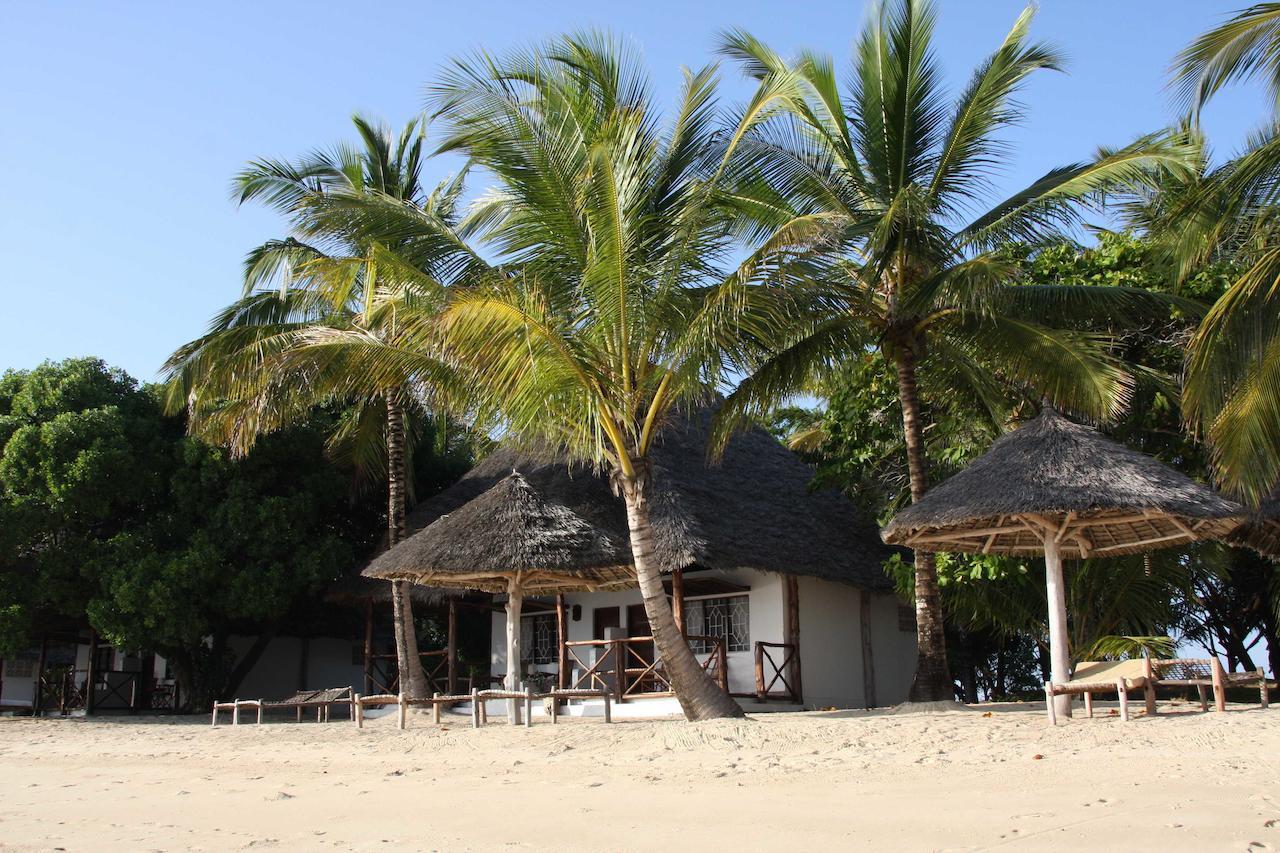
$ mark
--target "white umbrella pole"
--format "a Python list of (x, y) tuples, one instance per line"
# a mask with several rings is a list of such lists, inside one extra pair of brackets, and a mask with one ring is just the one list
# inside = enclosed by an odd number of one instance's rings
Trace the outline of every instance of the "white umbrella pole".
[[(1070, 680), (1070, 667), (1066, 612), (1065, 590), (1061, 558), (1058, 541), (1051, 535), (1044, 538), (1051, 667), (1051, 681), (1056, 684), (1064, 684)], [(1057, 715), (1071, 717), (1071, 696), (1064, 695), (1054, 698)]]
[[(508, 692), (517, 692), (519, 688), (521, 660), (520, 640), (522, 592), (517, 578), (513, 577), (509, 582), (506, 608), (507, 660), (505, 687)], [(521, 721), (518, 700), (508, 699), (508, 722), (512, 725), (519, 725)]]

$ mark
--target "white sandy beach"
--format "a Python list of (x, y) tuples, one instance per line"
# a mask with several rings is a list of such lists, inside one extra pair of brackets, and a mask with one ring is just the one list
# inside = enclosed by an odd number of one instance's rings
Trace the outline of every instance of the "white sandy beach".
[(1088, 848), (1097, 849), (1271, 850), (1280, 847), (1280, 713), (1239, 706), (1224, 714), (1175, 711), (1125, 724), (1113, 717), (1078, 719), (1052, 730), (1032, 706), (994, 706), (991, 711), (899, 716), (862, 712), (761, 715), (749, 721), (707, 723), (574, 720), (527, 730), (494, 723), (476, 732), (461, 717), (438, 729), (421, 716), (403, 733), (386, 717), (359, 731), (346, 722), (210, 727), (198, 720), (0, 719), (0, 850), (233, 850), (268, 847), (293, 850), (442, 850), (883, 849), (936, 850)]

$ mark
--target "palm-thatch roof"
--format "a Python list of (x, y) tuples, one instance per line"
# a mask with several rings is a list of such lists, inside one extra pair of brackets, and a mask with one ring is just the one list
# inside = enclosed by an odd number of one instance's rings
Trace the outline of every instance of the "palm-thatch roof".
[[(811, 491), (812, 470), (765, 431), (754, 427), (732, 438), (719, 465), (708, 464), (706, 453), (712, 411), (705, 409), (675, 419), (662, 430), (651, 457), (650, 515), (654, 530), (655, 560), (661, 572), (697, 568), (725, 570), (751, 568), (770, 572), (812, 576), (873, 589), (891, 588), (881, 564), (894, 551), (880, 542), (873, 527), (849, 500), (833, 490)], [(582, 465), (570, 465), (562, 455), (503, 445), (450, 488), (419, 505), (409, 517), (409, 528), (421, 530), (445, 514), (455, 513), (517, 470), (546, 502), (560, 505), (610, 538), (630, 565), (629, 533), (623, 501), (612, 492), (604, 476)], [(408, 574), (411, 537), (365, 569), (369, 576), (384, 577)], [(596, 553), (584, 547), (572, 567), (592, 568)], [(496, 515), (484, 523), (496, 523)]]
[(501, 592), (508, 589), (508, 579), (518, 575), (521, 588), (532, 593), (582, 589), (601, 589), (632, 584), (629, 553), (609, 532), (595, 526), (565, 506), (545, 499), (520, 473), (514, 472), (454, 512), (444, 515), (374, 560), (367, 571), (379, 577), (412, 579), (424, 584)]
[(1269, 557), (1280, 558), (1280, 488), (1265, 499), (1255, 512), (1251, 513), (1244, 524), (1239, 527), (1230, 537), (1231, 543), (1246, 545)]
[(925, 550), (1031, 554), (1043, 552), (1046, 521), (1055, 529), (1063, 556), (1108, 556), (1138, 552), (1228, 534), (1245, 514), (1242, 507), (1154, 459), (1111, 440), (1094, 429), (1073, 422), (1046, 406), (1038, 417), (997, 440), (988, 451), (956, 475), (929, 491), (922, 499), (897, 515), (882, 532), (884, 540)]

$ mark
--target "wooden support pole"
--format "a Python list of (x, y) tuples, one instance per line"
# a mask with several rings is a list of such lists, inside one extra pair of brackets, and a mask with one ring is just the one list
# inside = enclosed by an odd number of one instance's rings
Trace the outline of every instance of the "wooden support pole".
[(471, 691), (472, 711), (472, 720), (473, 728), (480, 728), (480, 700), (478, 697), (478, 688), (473, 687)]
[(433, 723), (437, 725), (441, 724), (441, 707), (442, 703), (439, 700), (441, 695), (438, 691), (433, 693), (432, 713), (433, 719)]
[(859, 618), (862, 662), (864, 697), (864, 704), (867, 709), (877, 707), (876, 684), (871, 622), (871, 593), (863, 588), (859, 593)]
[[(520, 646), (522, 593), (518, 575), (508, 579), (508, 598), (506, 606), (507, 671), (505, 681), (506, 691), (513, 693), (518, 691), (520, 682), (521, 652)], [(508, 699), (508, 723), (517, 726), (520, 722), (519, 700)]]
[[(567, 624), (565, 600), (564, 593), (556, 595), (556, 617), (558, 650), (557, 673), (557, 688), (562, 690), (568, 688), (568, 647), (564, 644), (567, 640)], [(559, 701), (553, 697), (553, 706)]]
[(47, 657), (48, 638), (46, 633), (42, 638), (40, 650), (33, 687), (33, 717), (40, 714), (43, 701), (42, 692), (44, 670)]
[(1045, 682), (1044, 687), (1046, 702), (1046, 706), (1049, 723), (1052, 727), (1057, 725), (1057, 717), (1055, 711), (1055, 705), (1052, 686), (1052, 682)]
[(1211, 658), (1211, 667), (1213, 688), (1215, 704), (1215, 710), (1221, 712), (1225, 712), (1225, 681), (1223, 668), (1218, 658), (1215, 656)]
[(524, 712), (525, 715), (524, 724), (526, 728), (532, 728), (533, 694), (532, 687), (527, 685), (525, 689)]
[(764, 648), (761, 642), (757, 642), (754, 646), (754, 667), (755, 689), (756, 697), (758, 702), (763, 703), (767, 700), (766, 692), (764, 666), (763, 658), (764, 656)]
[(612, 718), (611, 713), (611, 698), (606, 690), (603, 694), (603, 699), (604, 721), (607, 723), (611, 723)]
[(457, 600), (451, 596), (448, 601), (447, 614), (447, 689), (449, 695), (457, 695), (458, 662), (457, 641)]
[(407, 710), (407, 706), (404, 700), (404, 694), (401, 692), (398, 696), (398, 727), (402, 730), (406, 728)]
[(212, 727), (216, 727), (218, 718), (218, 704), (215, 699), (212, 704), (212, 712), (211, 723)]
[(373, 602), (371, 598), (364, 602), (364, 616), (365, 620), (364, 631), (363, 660), (363, 691), (366, 695), (372, 692), (373, 639), (373, 629), (374, 625), (373, 616)]
[(672, 574), (672, 605), (673, 615), (677, 626), (683, 636), (687, 636), (684, 611), (684, 594), (683, 569), (676, 569)]
[(85, 693), (85, 710), (86, 716), (92, 715), (95, 710), (96, 700), (94, 687), (96, 678), (96, 662), (98, 646), (98, 634), (91, 626), (86, 678)]
[(1123, 680), (1118, 680), (1116, 684), (1120, 707), (1120, 714), (1122, 721), (1129, 721), (1129, 699), (1127, 689)]
[(1264, 667), (1258, 667), (1257, 674), (1259, 679), (1260, 691), (1260, 705), (1263, 710), (1269, 708), (1269, 688)]
[(257, 718), (256, 722), (258, 726), (263, 723), (264, 707), (264, 700), (260, 699), (257, 704)]
[(1154, 684), (1149, 678), (1144, 685), (1144, 697), (1145, 709), (1148, 716), (1153, 716), (1157, 714), (1158, 710), (1156, 702), (1156, 692)]
[[(1051, 534), (1042, 539), (1045, 556), (1047, 600), (1048, 605), (1051, 670), (1051, 681), (1055, 684), (1067, 684), (1070, 679), (1070, 668), (1064, 580), (1059, 545)], [(1071, 697), (1067, 695), (1055, 696), (1056, 714), (1069, 718), (1071, 714)]]
[(240, 721), (240, 706), (241, 704), (239, 700), (233, 700), (233, 708), (232, 725), (238, 725)]
[(357, 728), (363, 729), (363, 706), (361, 703), (361, 694), (357, 693), (353, 695), (352, 713)]
[(786, 607), (784, 615), (784, 632), (786, 636), (785, 642), (791, 647), (790, 652), (787, 680), (790, 682), (793, 702), (803, 704), (803, 695), (800, 650), (799, 579), (796, 575), (786, 575)]
[(1084, 709), (1088, 718), (1093, 718), (1093, 697), (1091, 692), (1084, 692)]

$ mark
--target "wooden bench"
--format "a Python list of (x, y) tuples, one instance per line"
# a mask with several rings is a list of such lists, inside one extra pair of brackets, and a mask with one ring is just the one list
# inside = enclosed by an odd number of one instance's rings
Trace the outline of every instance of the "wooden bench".
[(1225, 711), (1225, 688), (1233, 686), (1258, 686), (1260, 693), (1260, 704), (1263, 709), (1269, 708), (1269, 687), (1264, 671), (1261, 667), (1254, 672), (1226, 672), (1217, 657), (1206, 659), (1171, 659), (1150, 661), (1153, 683), (1158, 686), (1196, 686), (1202, 710), (1208, 711), (1207, 692), (1213, 690), (1215, 711)]
[(530, 688), (524, 692), (515, 692), (495, 689), (483, 690), (474, 687), (470, 694), (444, 695), (437, 693), (430, 698), (409, 699), (397, 694), (353, 695), (353, 718), (357, 726), (363, 728), (365, 708), (397, 705), (399, 729), (407, 728), (407, 711), (409, 707), (428, 706), (432, 708), (433, 723), (441, 724), (442, 707), (470, 701), (473, 728), (478, 728), (487, 723), (486, 701), (492, 699), (524, 701), (524, 726), (532, 727), (532, 709), (534, 701), (549, 698), (553, 699), (551, 717), (552, 724), (558, 722), (559, 702), (563, 700), (590, 698), (601, 698), (604, 703), (604, 722), (612, 723), (610, 692), (605, 690), (589, 689), (554, 689), (545, 693), (533, 693)]
[(232, 715), (232, 725), (239, 725), (242, 708), (256, 710), (256, 724), (262, 724), (265, 709), (296, 709), (296, 720), (301, 723), (303, 710), (307, 708), (316, 708), (316, 722), (327, 722), (330, 718), (331, 708), (335, 705), (347, 705), (350, 709), (352, 721), (356, 718), (355, 696), (351, 687), (300, 691), (283, 700), (271, 701), (261, 699), (253, 700), (243, 700), (237, 699), (231, 702), (214, 702), (212, 709), (212, 725), (217, 726), (219, 711), (230, 711)]

